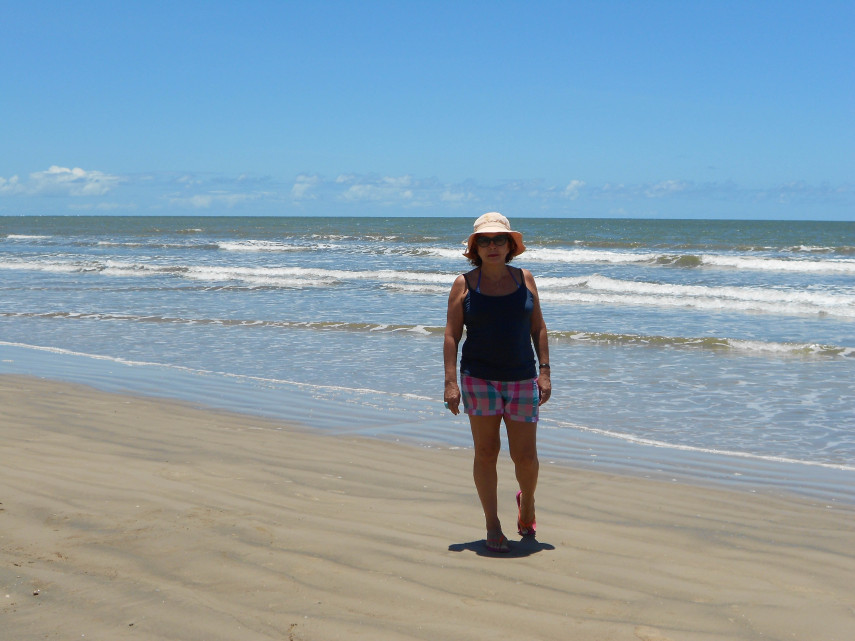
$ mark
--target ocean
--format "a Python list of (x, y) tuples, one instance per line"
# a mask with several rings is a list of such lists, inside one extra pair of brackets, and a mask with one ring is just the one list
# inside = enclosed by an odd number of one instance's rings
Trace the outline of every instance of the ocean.
[[(461, 253), (477, 212), (470, 218), (128, 217), (0, 217), (0, 373), (24, 374), (89, 384), (103, 389), (172, 398), (292, 421), (332, 433), (365, 435), (431, 447), (468, 447), (471, 439), (465, 416), (452, 417), (443, 407), (442, 343), (448, 292), (456, 275), (470, 268)], [(855, 222), (567, 219), (515, 218), (511, 224), (523, 233), (528, 250), (512, 263), (533, 271), (550, 334), (553, 398), (542, 408), (539, 441), (542, 464), (564, 464), (663, 479), (735, 485), (759, 492), (797, 492), (820, 500), (855, 503)]]

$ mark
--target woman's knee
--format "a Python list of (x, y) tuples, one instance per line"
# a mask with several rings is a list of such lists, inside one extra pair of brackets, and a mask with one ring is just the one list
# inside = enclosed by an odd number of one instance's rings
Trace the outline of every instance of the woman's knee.
[(526, 468), (524, 469), (536, 468), (539, 466), (539, 462), (536, 450), (527, 448), (521, 451), (512, 451), (511, 454), (512, 461), (517, 468)]
[(483, 439), (476, 443), (474, 449), (475, 457), (478, 462), (489, 463), (495, 463), (500, 455), (501, 443), (499, 439), (494, 440), (488, 439)]
[(497, 416), (470, 416), (471, 429), (476, 461), (489, 463), (497, 461), (501, 448), (500, 423), (501, 417)]

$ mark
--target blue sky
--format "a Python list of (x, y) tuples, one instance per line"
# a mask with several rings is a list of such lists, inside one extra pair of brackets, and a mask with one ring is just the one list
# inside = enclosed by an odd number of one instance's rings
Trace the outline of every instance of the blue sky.
[(553, 216), (855, 220), (855, 4), (850, 1), (518, 2), (353, 1), (349, 2), (172, 1), (44, 2), (4, 0), (0, 13), (0, 214), (267, 215), (474, 215), (496, 209), (510, 216)]

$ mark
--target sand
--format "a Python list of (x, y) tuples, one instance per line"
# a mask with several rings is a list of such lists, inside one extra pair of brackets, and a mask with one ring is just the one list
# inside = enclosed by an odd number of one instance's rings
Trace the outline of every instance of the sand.
[[(0, 376), (0, 640), (44, 639), (323, 640), (347, 639), (514, 640), (701, 640), (788, 639), (852, 641), (855, 630), (855, 510), (802, 499), (705, 488), (543, 465), (538, 496), (538, 540), (513, 542), (512, 554), (494, 555), (484, 549), (483, 519), (471, 479), (470, 451), (418, 447), (369, 439), (326, 435), (296, 426), (169, 401), (105, 393), (87, 387), (15, 376)], [(515, 531), (513, 470), (503, 459), (499, 469), (505, 533)]]

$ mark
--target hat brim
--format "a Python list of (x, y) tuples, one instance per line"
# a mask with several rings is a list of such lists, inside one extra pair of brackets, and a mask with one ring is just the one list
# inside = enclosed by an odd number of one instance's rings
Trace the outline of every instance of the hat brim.
[(497, 233), (506, 234), (512, 237), (516, 245), (516, 250), (511, 254), (511, 258), (519, 255), (526, 250), (521, 232), (510, 230), (500, 225), (487, 224), (482, 226), (477, 232), (473, 232), (465, 242), (467, 248), (463, 255), (467, 258), (473, 259), (477, 254), (477, 250), (474, 246), (475, 238), (480, 235)]

